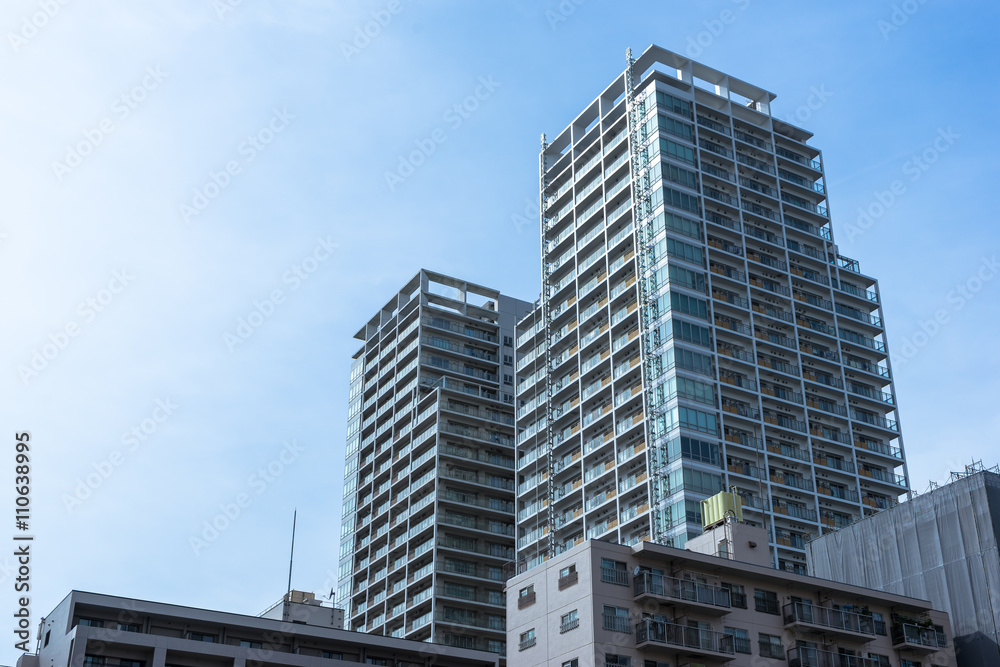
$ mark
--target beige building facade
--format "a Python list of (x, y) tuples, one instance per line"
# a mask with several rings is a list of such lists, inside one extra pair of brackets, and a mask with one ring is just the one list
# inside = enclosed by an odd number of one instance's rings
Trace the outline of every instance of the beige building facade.
[[(508, 581), (508, 661), (518, 666), (589, 667), (666, 667), (702, 665), (820, 667), (954, 667), (955, 661), (949, 618), (925, 601), (772, 569), (766, 532), (748, 525), (731, 523), (688, 543), (690, 547), (731, 556), (725, 557), (642, 542), (633, 547), (590, 540)], [(733, 560), (734, 553), (747, 560)]]

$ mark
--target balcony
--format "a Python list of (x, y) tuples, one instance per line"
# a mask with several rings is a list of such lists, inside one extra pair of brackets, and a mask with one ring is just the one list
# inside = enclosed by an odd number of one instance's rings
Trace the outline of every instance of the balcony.
[(635, 576), (633, 583), (635, 599), (649, 598), (661, 601), (665, 600), (698, 610), (702, 613), (725, 614), (731, 610), (730, 590), (694, 581), (674, 578), (648, 572), (643, 572)]
[(898, 623), (893, 625), (891, 633), (893, 648), (897, 650), (906, 649), (926, 653), (932, 653), (947, 646), (947, 638), (943, 633), (939, 633), (934, 629), (908, 623)]
[(719, 632), (703, 630), (667, 622), (644, 619), (636, 623), (636, 647), (640, 649), (653, 647), (657, 645), (683, 648), (685, 653), (702, 657), (726, 660), (731, 659), (735, 653), (733, 637)]
[(623, 586), (628, 586), (628, 570), (602, 566), (601, 571), (601, 581), (607, 583)]
[(823, 633), (850, 639), (871, 639), (876, 635), (875, 622), (873, 617), (844, 610), (840, 610), (799, 602), (795, 602), (784, 605), (783, 614), (785, 627), (815, 633)]
[(607, 631), (630, 634), (632, 630), (629, 617), (627, 616), (620, 616), (613, 614), (603, 613), (603, 629)]
[(868, 658), (847, 654), (821, 650), (802, 646), (788, 650), (787, 659), (789, 667), (880, 667), (879, 659)]

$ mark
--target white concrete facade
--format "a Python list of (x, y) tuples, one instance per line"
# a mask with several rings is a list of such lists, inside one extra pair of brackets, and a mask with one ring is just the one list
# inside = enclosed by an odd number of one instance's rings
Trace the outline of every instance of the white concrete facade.
[(362, 343), (352, 364), (339, 578), (336, 602), (347, 610), (347, 629), (502, 653), (505, 648), (503, 567), (514, 558), (514, 347), (514, 324), (532, 305), (500, 294), (497, 290), (422, 269), (355, 335)]

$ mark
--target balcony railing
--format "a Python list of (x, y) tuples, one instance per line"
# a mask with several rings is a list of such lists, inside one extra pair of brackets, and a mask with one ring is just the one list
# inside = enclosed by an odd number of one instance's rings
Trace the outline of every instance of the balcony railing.
[(837, 653), (801, 646), (788, 651), (787, 658), (789, 667), (879, 667), (880, 663), (877, 658), (869, 658), (843, 653)]
[(628, 586), (628, 572), (627, 570), (601, 566), (601, 578), (602, 582), (623, 586)]
[(722, 633), (679, 625), (673, 623), (644, 619), (636, 624), (636, 644), (650, 642), (685, 648), (703, 652), (731, 655), (735, 653), (733, 637)]
[(605, 613), (603, 616), (603, 629), (609, 631), (631, 634), (631, 625), (629, 617)]
[(638, 596), (647, 594), (688, 601), (725, 608), (731, 607), (730, 590), (694, 581), (674, 578), (648, 572), (643, 572), (633, 578), (634, 594)]
[(786, 625), (793, 623), (804, 623), (849, 632), (874, 636), (876, 634), (873, 616), (862, 615), (855, 612), (834, 609), (801, 602), (794, 602), (785, 605), (783, 610), (784, 620)]
[(898, 623), (892, 626), (892, 642), (894, 646), (902, 644), (907, 644), (923, 646), (935, 648), (947, 647), (947, 637), (942, 633), (938, 633), (935, 629), (922, 627), (914, 624), (906, 623)]

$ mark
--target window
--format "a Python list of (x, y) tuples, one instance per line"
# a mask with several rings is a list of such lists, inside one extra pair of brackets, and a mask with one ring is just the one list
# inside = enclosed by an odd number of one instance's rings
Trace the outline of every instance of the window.
[(520, 590), (518, 596), (518, 608), (521, 609), (535, 603), (536, 597), (533, 584), (521, 589)]
[(137, 633), (141, 632), (141, 628), (139, 624), (131, 623), (123, 623), (119, 622), (117, 625), (117, 630), (125, 632), (132, 632)]
[(577, 628), (579, 625), (578, 610), (573, 610), (561, 616), (560, 627), (560, 633), (564, 633)]
[(746, 629), (738, 628), (725, 627), (724, 634), (733, 638), (733, 647), (735, 652), (750, 655), (752, 654), (749, 634)]
[(646, 659), (643, 664), (643, 667), (670, 667), (670, 663), (663, 661), (650, 660)]
[(320, 652), (322, 658), (330, 659), (334, 659), (343, 660), (343, 653), (331, 651), (324, 650)]
[(214, 635), (196, 632), (190, 632), (188, 639), (195, 641), (199, 641), (207, 643), (216, 643), (216, 636)]
[(563, 662), (561, 667), (579, 667), (579, 663), (577, 658), (573, 658), (573, 659)]
[(144, 667), (144, 661), (128, 659), (119, 659), (119, 667)]
[(605, 667), (631, 667), (631, 658), (632, 657), (614, 654), (606, 654), (605, 659)]
[(368, 657), (366, 660), (366, 664), (382, 666), (383, 667), (388, 667), (389, 663), (389, 659), (383, 658), (372, 657)]
[(747, 605), (746, 597), (743, 585), (732, 584), (723, 582), (720, 587), (730, 591), (730, 596), (731, 606), (746, 609)]
[(45, 637), (44, 639), (43, 648), (48, 646), (50, 638), (50, 632), (52, 631), (46, 631)]
[(759, 654), (763, 657), (767, 657), (781, 659), (785, 657), (782, 643), (780, 637), (762, 633), (760, 633), (758, 638), (759, 644)]
[(668, 163), (663, 163), (662, 168), (662, 176), (667, 180), (698, 191), (698, 177), (696, 173), (676, 166)]
[(657, 147), (660, 152), (668, 157), (693, 165), (697, 164), (694, 151), (692, 148), (665, 138), (661, 138)]
[(559, 573), (558, 586), (559, 590), (561, 590), (575, 584), (578, 580), (578, 575), (576, 571), (575, 564), (572, 564), (561, 569)]
[(511, 336), (503, 336), (503, 343), (504, 345), (509, 347), (513, 346), (513, 337)]
[(240, 640), (239, 645), (240, 647), (254, 649), (262, 649), (262, 643), (257, 641), (244, 640)]
[(891, 664), (889, 660), (888, 656), (879, 654), (868, 653), (867, 655), (870, 661), (874, 663), (879, 667), (890, 667)]
[(511, 355), (503, 355), (503, 363), (508, 365), (512, 365), (513, 363), (513, 356)]
[(101, 620), (85, 618), (80, 618), (78, 622), (79, 626), (102, 628), (104, 627), (104, 622)]
[(906, 659), (900, 659), (900, 667), (921, 667), (921, 663), (919, 661), (915, 661)]
[(85, 655), (84, 667), (105, 667), (107, 663), (106, 657), (102, 656)]
[(520, 634), (519, 646), (519, 650), (522, 651), (535, 645), (536, 642), (535, 631), (533, 628)]
[(602, 582), (625, 586), (629, 586), (627, 568), (626, 563), (604, 558), (602, 558), (601, 573), (601, 578)]
[(780, 615), (780, 611), (777, 596), (774, 592), (761, 589), (755, 589), (754, 595), (755, 601), (755, 607), (756, 611), (777, 615)]
[(603, 610), (603, 629), (610, 631), (631, 634), (631, 626), (628, 609), (608, 605), (604, 605)]

